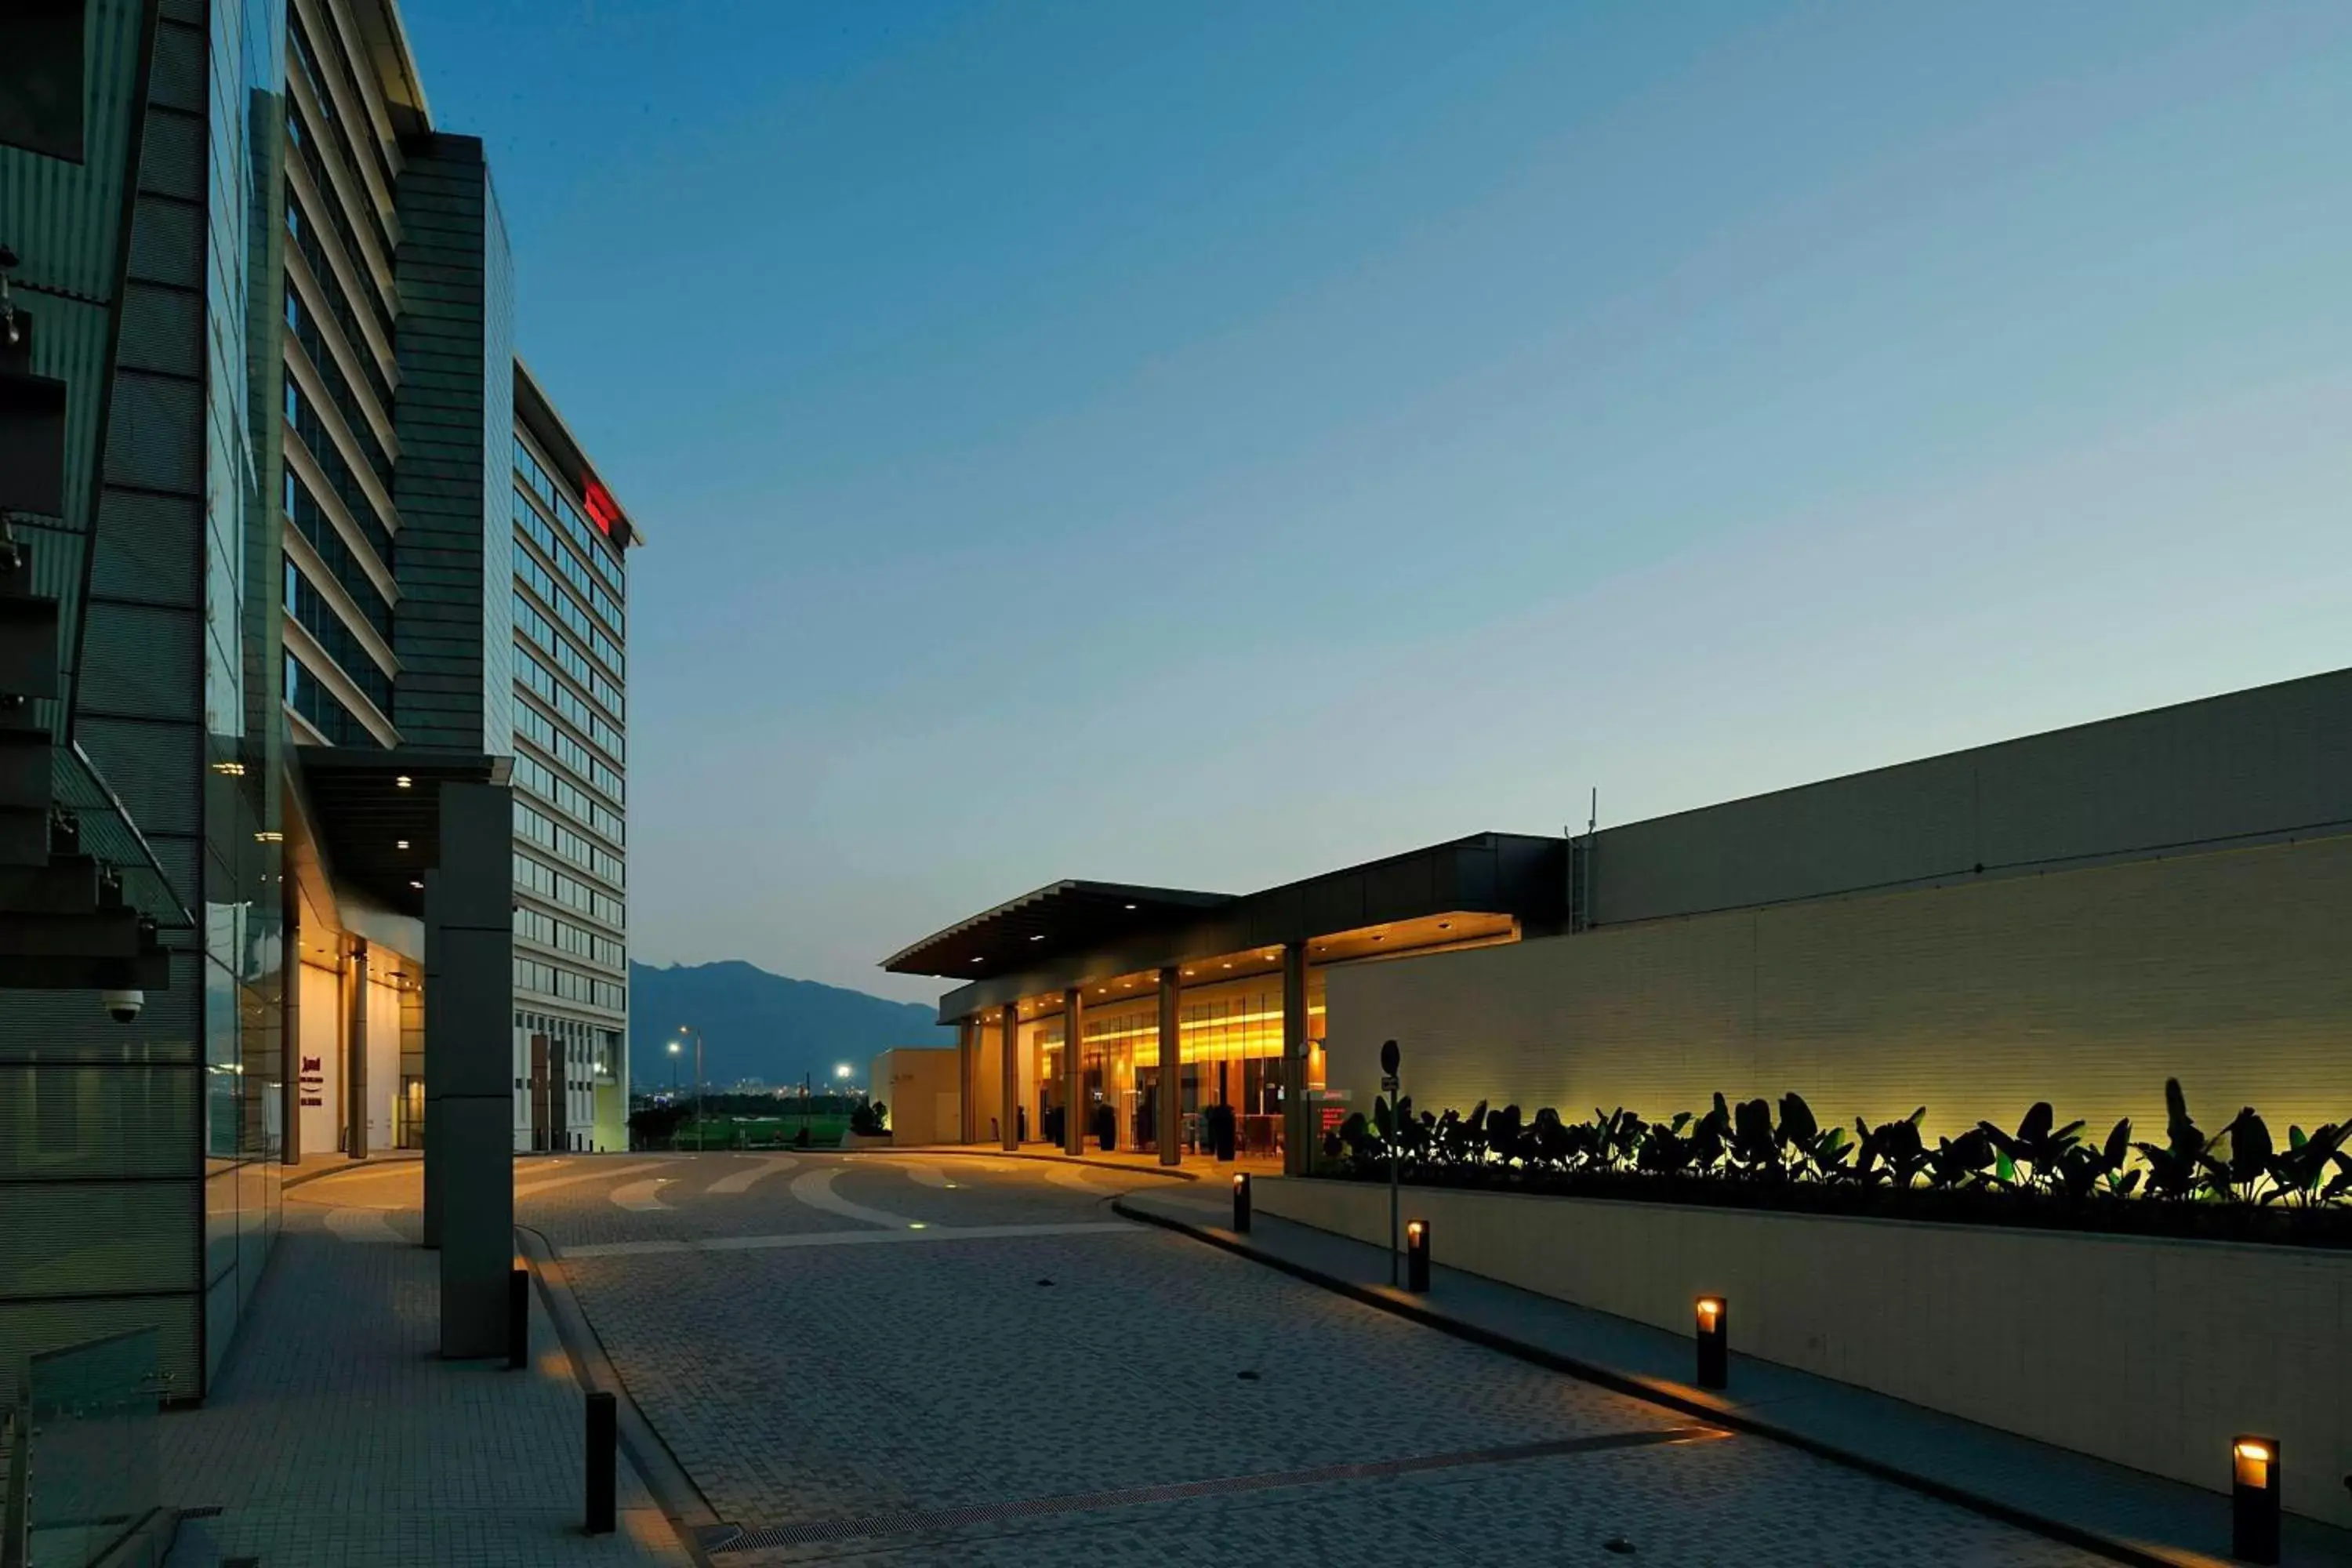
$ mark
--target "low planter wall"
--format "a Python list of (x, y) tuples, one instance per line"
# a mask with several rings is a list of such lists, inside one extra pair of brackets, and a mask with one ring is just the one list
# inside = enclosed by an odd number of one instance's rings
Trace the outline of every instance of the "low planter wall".
[[(1686, 1336), (1698, 1294), (1728, 1298), (1735, 1350), (2194, 1485), (2226, 1492), (2231, 1436), (2258, 1431), (2281, 1441), (2286, 1508), (2352, 1527), (2352, 1420), (2343, 1395), (2352, 1373), (2352, 1255), (2316, 1250), (1407, 1186), (1403, 1215), (1430, 1221), (1436, 1262)], [(1260, 1179), (1254, 1193), (1257, 1211), (1385, 1246), (1389, 1192), (1381, 1184), (1328, 1180)]]

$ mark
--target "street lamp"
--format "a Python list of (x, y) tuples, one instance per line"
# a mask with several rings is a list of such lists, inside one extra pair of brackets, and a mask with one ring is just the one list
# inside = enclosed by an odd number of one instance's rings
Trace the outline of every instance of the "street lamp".
[[(701, 1032), (693, 1026), (682, 1024), (679, 1027), (680, 1035), (692, 1035), (695, 1044), (697, 1091), (696, 1113), (696, 1152), (703, 1152), (706, 1136), (704, 1126), (704, 1080), (703, 1041)], [(674, 1041), (671, 1048), (675, 1052), (680, 1048)]]
[(672, 1064), (672, 1089), (674, 1101), (678, 1087), (677, 1080), (678, 1060), (683, 1047), (678, 1041), (673, 1040), (667, 1043), (667, 1049)]

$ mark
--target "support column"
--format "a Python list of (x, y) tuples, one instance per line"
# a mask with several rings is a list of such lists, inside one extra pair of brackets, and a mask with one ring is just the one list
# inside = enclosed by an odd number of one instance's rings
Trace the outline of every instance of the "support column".
[(959, 1143), (968, 1145), (977, 1142), (977, 1056), (976, 1026), (973, 1019), (967, 1017), (958, 1022)]
[(346, 1153), (352, 1159), (365, 1158), (369, 1152), (368, 1105), (367, 1101), (369, 949), (364, 939), (353, 939), (350, 960), (344, 971), (346, 1121)]
[(1305, 1175), (1311, 1163), (1312, 1117), (1307, 1100), (1309, 1030), (1307, 944), (1303, 942), (1286, 942), (1283, 953), (1283, 1061), (1281, 1079), (1283, 1091), (1284, 1170), (1286, 1175)]
[(1018, 1034), (1017, 1007), (1009, 1002), (1002, 1007), (1000, 1022), (1001, 1058), (1000, 1131), (1002, 1150), (1013, 1152), (1018, 1149), (1021, 1110), (1017, 1046)]
[(281, 1164), (291, 1166), (299, 1164), (302, 1156), (300, 1118), (301, 1038), (299, 994), (301, 974), (299, 904), (288, 883), (281, 926), (281, 1082), (280, 1086)]
[(1065, 990), (1063, 1016), (1064, 1031), (1064, 1069), (1065, 1099), (1064, 1152), (1076, 1156), (1084, 1152), (1087, 1108), (1080, 1103), (1083, 1089), (1083, 1076), (1080, 1064), (1080, 1047), (1083, 1019), (1083, 992), (1075, 985)]
[(1160, 1068), (1156, 1134), (1160, 1165), (1172, 1167), (1181, 1164), (1181, 1100), (1182, 1067), (1181, 1039), (1180, 969), (1171, 965), (1159, 970), (1158, 1045)]
[(507, 1296), (514, 1250), (512, 1178), (512, 946), (510, 876), (513, 811), (508, 785), (446, 783), (439, 802), (441, 863), (426, 873), (425, 1086), (425, 1183), (428, 1225), (436, 1226), (440, 1249), (440, 1354), (450, 1359), (503, 1355), (507, 1349)]

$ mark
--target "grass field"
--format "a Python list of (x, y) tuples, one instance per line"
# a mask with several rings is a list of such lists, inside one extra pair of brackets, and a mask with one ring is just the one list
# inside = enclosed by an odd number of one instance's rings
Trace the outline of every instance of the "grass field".
[[(793, 1146), (803, 1125), (808, 1129), (812, 1146), (838, 1146), (849, 1122), (845, 1116), (813, 1115), (807, 1118), (789, 1114), (772, 1117), (713, 1116), (699, 1123), (690, 1120), (680, 1125), (669, 1145), (673, 1150), (785, 1148)], [(702, 1141), (698, 1143), (698, 1128)]]

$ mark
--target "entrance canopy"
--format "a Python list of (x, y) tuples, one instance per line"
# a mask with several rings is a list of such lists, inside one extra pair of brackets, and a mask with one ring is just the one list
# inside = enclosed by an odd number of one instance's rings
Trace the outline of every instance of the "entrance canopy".
[(1375, 954), (1381, 928), (1422, 922), (1434, 934), (1438, 920), (1456, 915), (1505, 915), (1523, 928), (1547, 929), (1565, 917), (1567, 872), (1564, 839), (1488, 832), (1240, 896), (1075, 880), (1057, 881), (950, 926), (883, 961), (891, 973), (936, 975), (965, 982), (940, 999), (940, 1020), (954, 1022), (1007, 1003), (1207, 960), (1217, 960), (1352, 933), (1361, 952), (1315, 953), (1318, 962)]
[(442, 863), (441, 784), (505, 783), (508, 758), (411, 745), (394, 748), (307, 746), (299, 749), (300, 770), (315, 832), (335, 880), (359, 888), (387, 909), (419, 919), (425, 914), (424, 870)]

